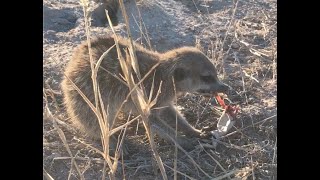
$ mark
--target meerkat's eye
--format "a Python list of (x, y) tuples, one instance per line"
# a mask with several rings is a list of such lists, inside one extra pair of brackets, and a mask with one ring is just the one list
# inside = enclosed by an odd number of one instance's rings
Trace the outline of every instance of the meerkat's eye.
[(215, 80), (215, 78), (213, 76), (209, 75), (205, 76), (200, 76), (201, 80), (205, 82), (214, 82)]

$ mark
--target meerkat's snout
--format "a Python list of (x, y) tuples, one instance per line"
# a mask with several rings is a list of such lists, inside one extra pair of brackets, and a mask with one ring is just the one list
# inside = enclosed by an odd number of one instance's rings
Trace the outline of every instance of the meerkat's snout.
[(228, 85), (223, 83), (219, 81), (217, 86), (217, 90), (216, 90), (219, 94), (219, 92), (223, 93), (227, 93), (229, 90), (230, 89)]
[(210, 95), (218, 93), (224, 93), (226, 94), (229, 90), (229, 86), (225, 84), (220, 81), (217, 81), (209, 84), (205, 84), (201, 86), (199, 87), (201, 87), (197, 92), (201, 94), (210, 94)]

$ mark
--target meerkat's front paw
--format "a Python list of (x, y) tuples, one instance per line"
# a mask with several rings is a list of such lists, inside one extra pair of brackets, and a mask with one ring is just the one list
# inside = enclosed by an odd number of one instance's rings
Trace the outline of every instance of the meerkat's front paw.
[(211, 134), (209, 133), (211, 132), (203, 131), (202, 131), (200, 135), (200, 138), (209, 138)]
[(210, 138), (212, 135), (211, 131), (215, 129), (216, 128), (212, 127), (206, 126), (205, 128), (204, 126), (201, 130), (200, 138)]

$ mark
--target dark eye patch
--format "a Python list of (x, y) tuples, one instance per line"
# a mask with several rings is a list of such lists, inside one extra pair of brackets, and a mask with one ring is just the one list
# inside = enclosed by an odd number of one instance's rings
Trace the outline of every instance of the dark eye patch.
[(213, 76), (209, 75), (205, 76), (200, 76), (200, 79), (205, 82), (209, 83), (210, 81), (212, 83), (216, 81), (216, 80)]

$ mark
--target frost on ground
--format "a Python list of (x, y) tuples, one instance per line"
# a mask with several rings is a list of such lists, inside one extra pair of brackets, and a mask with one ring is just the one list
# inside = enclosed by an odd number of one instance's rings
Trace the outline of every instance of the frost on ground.
[[(221, 139), (216, 149), (207, 149), (200, 146), (189, 153), (203, 170), (211, 177), (217, 177), (237, 169), (244, 169), (240, 172), (234, 173), (229, 177), (268, 179), (277, 179), (277, 173), (277, 134), (276, 99), (277, 88), (276, 84), (277, 80), (276, 64), (277, 60), (277, 21), (276, 0), (240, 0), (237, 5), (231, 0), (139, 0), (136, 5), (134, 0), (126, 0), (125, 5), (129, 18), (133, 39), (148, 48), (161, 52), (183, 46), (197, 46), (212, 59), (213, 63), (217, 66), (223, 80), (233, 88), (228, 97), (241, 107), (237, 122), (231, 132)], [(101, 179), (103, 166), (102, 157), (89, 146), (102, 149), (101, 145), (88, 139), (70, 125), (63, 106), (60, 84), (64, 67), (71, 57), (73, 50), (81, 41), (86, 40), (82, 8), (78, 0), (44, 0), (43, 7), (43, 76), (44, 93), (47, 97), (49, 107), (55, 118), (60, 120), (58, 124), (65, 134), (72, 153), (75, 157), (81, 171), (86, 179)], [(71, 165), (71, 159), (50, 119), (44, 112), (43, 129), (43, 159), (44, 169), (55, 179), (79, 179), (77, 172)], [(142, 128), (129, 136), (130, 156), (118, 165), (118, 178), (124, 177), (128, 179), (151, 179), (162, 176), (155, 171), (152, 165), (152, 156)], [(178, 100), (178, 104), (188, 120), (197, 128), (217, 123), (218, 116), (212, 111), (211, 100), (198, 95), (188, 94)], [(207, 179), (208, 177), (192, 164), (182, 152), (178, 155), (178, 170), (183, 173), (196, 179)], [(158, 148), (164, 164), (173, 168), (173, 146), (159, 139)], [(91, 27), (92, 36), (111, 34), (110, 27)], [(119, 24), (116, 28), (117, 33), (126, 36), (124, 21), (119, 10)], [(174, 174), (170, 168), (166, 168), (169, 178)], [(136, 129), (136, 124), (131, 129)], [(150, 39), (150, 43), (145, 39)], [(140, 17), (137, 7), (140, 11)]]

